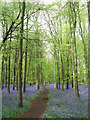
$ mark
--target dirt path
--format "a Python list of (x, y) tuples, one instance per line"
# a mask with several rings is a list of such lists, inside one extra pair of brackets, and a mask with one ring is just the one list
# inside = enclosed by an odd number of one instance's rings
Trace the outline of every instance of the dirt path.
[[(23, 113), (20, 114), (19, 117), (16, 118), (39, 118), (42, 116), (46, 109), (48, 100), (48, 89), (44, 87), (43, 88), (43, 89), (39, 95), (35, 100), (31, 100), (30, 102), (32, 103), (32, 107), (28, 110)], [(38, 120), (39, 120), (40, 119), (38, 119)]]

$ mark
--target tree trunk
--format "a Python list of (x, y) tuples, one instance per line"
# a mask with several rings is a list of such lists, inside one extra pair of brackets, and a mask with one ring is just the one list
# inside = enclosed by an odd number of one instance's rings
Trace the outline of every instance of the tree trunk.
[[(64, 90), (64, 75), (63, 62), (63, 57), (62, 56), (63, 52), (61, 50), (60, 52), (61, 60), (62, 72), (62, 90)], [(60, 18), (60, 22), (61, 34), (60, 32), (61, 36), (60, 38), (61, 44), (62, 46), (62, 25), (61, 20)]]
[(89, 95), (90, 93), (90, 0), (88, 3), (88, 82), (89, 84), (88, 83), (89, 89)]
[[(26, 40), (26, 45), (25, 58), (25, 65), (24, 78), (24, 84), (23, 91), (25, 94), (26, 90), (26, 80), (27, 68), (27, 42)], [(27, 22), (26, 26), (27, 28), (26, 27), (27, 31), (26, 36), (28, 40), (28, 12), (27, 14)]]
[(63, 62), (62, 53), (61, 55), (61, 59), (62, 71), (62, 90), (64, 90), (64, 75), (63, 66)]
[(18, 81), (19, 74), (18, 65), (19, 54), (19, 50), (17, 50), (17, 59), (16, 72), (16, 89), (18, 92), (18, 83), (19, 79)]
[(90, 0), (88, 3), (88, 117), (90, 120)]
[[(7, 72), (8, 74), (7, 69), (7, 59), (8, 55), (6, 55), (6, 59), (5, 57), (6, 63), (6, 71), (5, 84), (5, 89), (7, 86)], [(8, 28), (7, 20), (6, 23), (6, 33)], [(5, 54), (7, 54), (7, 52), (6, 45), (5, 48)]]
[(18, 92), (18, 71), (17, 69), (16, 81), (16, 89)]
[(29, 54), (29, 62), (27, 75), (27, 84), (29, 81), (29, 79), (30, 67), (31, 58), (32, 52), (30, 56)]
[(39, 80), (37, 80), (36, 83), (36, 89), (38, 90), (40, 88), (39, 85)]
[(55, 88), (58, 89), (58, 88), (57, 75), (57, 56), (56, 49), (56, 45), (54, 45), (54, 78), (55, 84)]
[[(67, 49), (67, 90), (69, 87), (69, 47)], [(68, 44), (69, 45), (69, 41)]]
[(9, 55), (9, 59), (8, 70), (9, 68), (8, 73), (8, 93), (10, 93), (10, 53)]
[(21, 28), (20, 35), (21, 33), (20, 40), (20, 52), (19, 57), (20, 55), (19, 66), (19, 101), (18, 105), (19, 107), (23, 107), (22, 93), (22, 59), (23, 51), (22, 53), (23, 45), (23, 32), (24, 20), (25, 6), (25, 0), (23, 0), (22, 14), (21, 19)]
[[(2, 88), (1, 89), (5, 88), (4, 87), (4, 78), (5, 74), (4, 70), (5, 68), (4, 61), (5, 59), (4, 54), (4, 50), (3, 51), (2, 61), (2, 65), (1, 78)], [(5, 18), (3, 18), (4, 20), (2, 24), (3, 32), (3, 40), (4, 38), (5, 32), (3, 24), (4, 26), (5, 24)], [(5, 43), (4, 45), (4, 49), (5, 49)]]
[[(39, 88), (40, 80), (40, 64), (38, 62), (37, 66), (36, 70), (37, 68), (37, 76), (36, 87), (37, 91), (40, 87)], [(37, 59), (39, 59), (39, 52), (37, 50)]]
[(5, 89), (7, 86), (7, 57), (6, 59), (6, 73), (5, 84)]
[[(40, 80), (40, 64), (38, 62), (37, 69), (37, 76), (36, 87), (37, 91), (40, 87), (39, 88)], [(39, 58), (39, 57), (38, 56), (38, 58)]]
[[(1, 72), (2, 74), (1, 74), (2, 89), (4, 88), (4, 55), (3, 55), (3, 57), (2, 57), (2, 72)], [(3, 53), (4, 54), (4, 53)]]
[(73, 79), (74, 67), (74, 59), (73, 48), (73, 44), (72, 33), (72, 29), (71, 24), (72, 26), (72, 19), (71, 21), (72, 17), (71, 16), (72, 14), (70, 10), (72, 9), (71, 6), (71, 2), (70, 5), (69, 16), (69, 20), (70, 28), (71, 38), (70, 45), (72, 53), (71, 64), (72, 75), (71, 73), (72, 77), (72, 89), (73, 87)]
[[(41, 65), (40, 69), (41, 73), (41, 84), (43, 84), (43, 71), (42, 60), (41, 61)], [(42, 51), (41, 54), (41, 59), (43, 59), (42, 56)]]
[(59, 60), (59, 49), (58, 51), (57, 55), (58, 53), (57, 64), (57, 73), (59, 85), (59, 90), (60, 88), (60, 73)]
[(15, 86), (16, 76), (16, 69), (17, 57), (17, 49), (16, 51), (15, 59), (14, 68), (14, 77), (13, 86), (13, 90), (15, 90)]
[(76, 97), (80, 97), (79, 96), (78, 84), (77, 75), (77, 55), (76, 46), (75, 33), (75, 29), (74, 31), (74, 73), (75, 85), (75, 89)]
[[(10, 76), (11, 70), (10, 72), (11, 64), (11, 57), (10, 53), (9, 53), (9, 57), (8, 70), (8, 93), (10, 93)], [(10, 46), (10, 51), (9, 52), (11, 51), (11, 33), (10, 35), (10, 44), (9, 48)], [(11, 83), (12, 85), (12, 80)]]
[(76, 15), (75, 6), (74, 6), (73, 10), (75, 17), (75, 19), (73, 21), (73, 33), (74, 47), (74, 71), (75, 85), (75, 91), (76, 97), (79, 97), (78, 82), (77, 75), (78, 74), (77, 69), (77, 56), (76, 43), (75, 33), (76, 27), (76, 21), (77, 23), (76, 19)]
[(41, 63), (41, 82), (43, 85), (43, 73), (42, 62)]

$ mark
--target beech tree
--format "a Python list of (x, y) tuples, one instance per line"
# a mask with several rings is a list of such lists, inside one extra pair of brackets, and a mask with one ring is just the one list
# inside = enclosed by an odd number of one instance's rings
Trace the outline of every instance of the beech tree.
[(90, 0), (88, 3), (88, 81), (90, 86), (90, 61), (89, 63), (90, 59), (90, 51), (89, 53), (90, 49)]
[(25, 7), (25, 0), (23, 0), (23, 4), (22, 2), (23, 5), (22, 10), (21, 23), (20, 36), (20, 51), (19, 56), (20, 54), (19, 67), (19, 102), (18, 106), (21, 107), (23, 106), (22, 97), (22, 58), (23, 52), (22, 54), (23, 44), (23, 35), (24, 21)]

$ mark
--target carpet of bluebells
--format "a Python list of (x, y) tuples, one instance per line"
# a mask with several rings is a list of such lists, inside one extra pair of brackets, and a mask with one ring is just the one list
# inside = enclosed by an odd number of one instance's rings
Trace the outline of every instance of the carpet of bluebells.
[(82, 118), (87, 119), (88, 117), (88, 89), (86, 84), (86, 88), (85, 85), (79, 85), (79, 91), (80, 97), (78, 98), (76, 98), (74, 88), (71, 88), (71, 87), (67, 90), (65, 86), (64, 91), (55, 89), (54, 86), (54, 84), (50, 84), (52, 85), (47, 85), (48, 90), (49, 88), (49, 93), (48, 98), (49, 96), (49, 101), (48, 106), (46, 111), (43, 115), (42, 118)]
[(19, 108), (18, 105), (18, 91), (14, 90), (13, 91), (13, 87), (11, 84), (10, 89), (10, 93), (7, 92), (7, 88), (3, 89), (2, 92), (2, 118), (11, 118), (16, 116), (22, 112), (26, 110), (31, 107), (30, 99), (34, 99), (40, 92), (42, 88), (41, 86), (39, 90), (36, 90), (36, 85), (32, 86), (34, 87), (28, 85), (26, 88), (26, 93), (23, 93), (23, 108)]

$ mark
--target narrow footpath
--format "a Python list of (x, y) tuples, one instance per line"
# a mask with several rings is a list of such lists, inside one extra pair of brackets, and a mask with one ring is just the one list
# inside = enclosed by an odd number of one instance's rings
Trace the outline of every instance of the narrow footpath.
[(43, 87), (43, 89), (40, 93), (38, 97), (33, 100), (29, 101), (32, 103), (32, 107), (23, 113), (22, 113), (15, 119), (17, 120), (19, 118), (20, 119), (21, 118), (25, 118), (23, 119), (28, 118), (37, 118), (39, 120), (45, 111), (47, 106), (48, 100), (48, 89), (45, 87)]

